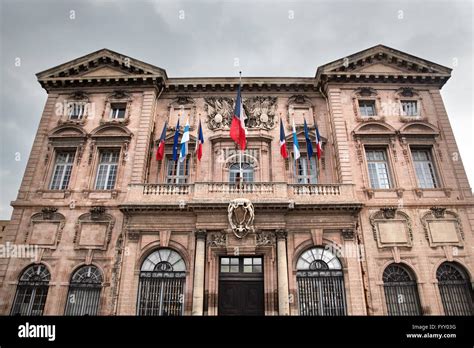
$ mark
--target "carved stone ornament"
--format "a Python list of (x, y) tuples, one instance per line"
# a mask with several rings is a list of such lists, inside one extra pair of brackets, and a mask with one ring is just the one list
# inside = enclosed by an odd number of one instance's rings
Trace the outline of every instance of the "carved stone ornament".
[(395, 216), (397, 208), (395, 207), (383, 207), (385, 208), (381, 208), (381, 210), (385, 219), (391, 219), (395, 218)]
[(254, 209), (253, 205), (250, 200), (243, 198), (238, 198), (233, 200), (229, 203), (228, 210), (228, 215), (229, 223), (231, 227), (233, 232), (237, 238), (241, 238), (245, 237), (248, 233), (254, 231), (253, 223), (254, 219)]
[(224, 97), (210, 97), (205, 99), (205, 109), (207, 113), (207, 117), (208, 129), (213, 130), (223, 128), (229, 128), (230, 124), (233, 114), (233, 110), (234, 102), (232, 98)]
[(91, 217), (92, 220), (96, 220), (100, 218), (105, 212), (105, 208), (100, 206), (95, 206), (90, 209)]
[[(275, 127), (276, 104), (277, 98), (268, 96), (257, 96), (255, 97), (243, 99), (243, 106), (245, 113), (247, 128), (271, 129)], [(212, 130), (229, 128), (232, 120), (235, 104), (234, 99), (226, 97), (210, 97), (205, 99), (205, 109), (207, 113), (207, 118), (208, 128)]]
[(436, 207), (431, 207), (430, 209), (432, 213), (436, 218), (441, 219), (439, 218), (444, 218), (445, 214), (446, 208), (439, 207), (435, 206)]
[(354, 234), (354, 229), (344, 229), (340, 232), (342, 232), (342, 235), (345, 240), (353, 240), (354, 238), (355, 232)]
[(208, 238), (208, 245), (212, 247), (225, 247), (226, 245), (227, 240), (227, 236), (225, 232), (214, 232), (210, 234)]
[(248, 118), (247, 125), (250, 128), (272, 129), (275, 125), (275, 117), (276, 105), (277, 97), (263, 97), (257, 96), (249, 99), (244, 99), (243, 103), (247, 118)]
[(46, 207), (41, 210), (41, 211), (43, 215), (43, 219), (46, 220), (50, 220), (53, 218), (55, 211), (56, 213), (58, 209), (53, 207)]
[(275, 244), (275, 240), (276, 238), (275, 234), (271, 231), (261, 231), (256, 233), (256, 245), (259, 246), (270, 246)]

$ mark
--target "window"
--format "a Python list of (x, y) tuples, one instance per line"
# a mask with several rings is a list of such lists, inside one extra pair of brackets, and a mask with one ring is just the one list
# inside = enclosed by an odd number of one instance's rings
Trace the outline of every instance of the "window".
[(101, 272), (96, 266), (83, 266), (76, 271), (72, 276), (68, 292), (67, 302), (65, 311), (65, 315), (97, 315), (99, 305), (101, 286), (103, 279)]
[(22, 274), (20, 277), (11, 312), (11, 315), (42, 315), (47, 295), (50, 278), (50, 274), (45, 265), (40, 264), (28, 267)]
[(83, 118), (85, 113), (85, 103), (80, 102), (77, 102), (73, 103), (69, 103), (68, 106), (68, 115), (70, 120), (79, 120)]
[(311, 316), (320, 315), (331, 316), (346, 315), (346, 309), (344, 282), (341, 262), (331, 251), (321, 247), (315, 247), (304, 252), (299, 258), (297, 262), (297, 273), (296, 277), (298, 290), (298, 298), (300, 315), (307, 315)]
[(434, 188), (438, 187), (436, 177), (434, 165), (433, 163), (430, 149), (411, 149), (412, 156), (414, 164), (415, 171), (417, 178), (418, 184), (420, 188)]
[(436, 274), (439, 289), (444, 309), (445, 315), (473, 315), (474, 313), (473, 296), (471, 288), (471, 284), (467, 273), (464, 269), (453, 262), (444, 262), (439, 267)]
[(376, 115), (375, 102), (374, 100), (360, 100), (358, 101), (359, 105), (359, 111), (361, 116), (370, 117), (370, 116), (374, 116)]
[(418, 114), (417, 101), (410, 101), (412, 100), (406, 101), (407, 100), (403, 101), (403, 99), (401, 102), (402, 116), (417, 116)]
[(408, 269), (398, 264), (390, 264), (384, 271), (383, 275), (384, 291), (386, 300), (388, 315), (422, 315), (418, 293), (416, 280)]
[(248, 163), (242, 163), (242, 174), (243, 180), (239, 179), (241, 178), (240, 169), (240, 165), (239, 163), (235, 163), (229, 166), (229, 182), (232, 183), (238, 183), (242, 181), (245, 182), (253, 182), (254, 180), (254, 170), (252, 165)]
[(238, 273), (239, 271), (239, 258), (237, 257), (227, 258), (229, 257), (224, 257), (222, 258), (221, 259), (221, 267), (220, 269), (222, 273)]
[(118, 163), (120, 151), (116, 150), (101, 150), (99, 153), (99, 165), (97, 170), (96, 187), (97, 190), (109, 190), (114, 188), (116, 180), (117, 175)]
[(164, 248), (155, 251), (148, 256), (142, 264), (139, 279), (138, 299), (137, 310), (137, 315), (152, 315), (169, 316), (182, 315), (184, 310), (184, 294), (186, 271), (186, 266), (182, 257), (175, 251), (171, 249)]
[(56, 154), (55, 164), (54, 167), (53, 174), (50, 185), (50, 190), (64, 190), (68, 188), (74, 160), (74, 151), (58, 151)]
[(124, 103), (113, 103), (111, 104), (110, 117), (112, 119), (124, 119), (125, 117), (126, 108), (126, 104)]
[(366, 149), (366, 154), (370, 184), (373, 189), (388, 189), (391, 187), (389, 171), (389, 168), (387, 160), (386, 149)]
[(181, 162), (182, 161), (175, 161), (171, 159), (173, 158), (168, 158), (167, 165), (167, 175), (166, 182), (170, 184), (183, 184), (187, 183), (189, 174), (189, 157), (187, 156), (185, 160)]
[(220, 273), (262, 273), (262, 257), (222, 257), (220, 264)]
[(317, 184), (317, 175), (316, 160), (314, 156), (312, 156), (310, 162), (305, 154), (301, 154), (301, 156), (298, 160), (294, 161), (294, 172), (296, 183), (301, 184)]

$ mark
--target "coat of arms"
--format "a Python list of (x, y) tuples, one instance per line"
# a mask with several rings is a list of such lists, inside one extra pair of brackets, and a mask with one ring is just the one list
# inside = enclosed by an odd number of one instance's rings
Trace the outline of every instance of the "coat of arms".
[(228, 207), (228, 217), (230, 225), (234, 233), (237, 238), (241, 238), (245, 237), (248, 233), (254, 230), (253, 224), (254, 218), (254, 209), (252, 204), (250, 200), (243, 198), (239, 198), (231, 201)]

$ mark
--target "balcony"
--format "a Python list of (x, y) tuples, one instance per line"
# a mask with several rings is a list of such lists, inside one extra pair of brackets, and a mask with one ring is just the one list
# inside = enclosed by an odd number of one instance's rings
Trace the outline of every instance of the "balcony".
[(170, 205), (196, 203), (227, 203), (234, 198), (248, 198), (254, 203), (281, 203), (288, 204), (293, 202), (297, 204), (355, 204), (360, 203), (355, 199), (354, 185), (350, 184), (291, 184), (279, 182), (262, 182), (240, 183), (216, 182), (198, 182), (191, 184), (131, 184), (123, 205)]

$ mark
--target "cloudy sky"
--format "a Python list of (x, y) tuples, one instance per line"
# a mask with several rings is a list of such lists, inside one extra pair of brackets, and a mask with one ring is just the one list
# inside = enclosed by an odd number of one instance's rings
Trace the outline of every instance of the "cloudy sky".
[[(92, 0), (72, 1), (0, 0), (0, 58), (1, 62), (0, 79), (0, 219), (9, 219), (11, 212), (9, 204), (16, 196), (47, 95), (35, 79), (36, 73), (105, 47), (166, 69), (168, 76), (235, 76), (238, 70), (242, 70), (245, 76), (314, 76), (317, 66), (380, 43), (432, 61), (453, 68), (452, 77), (442, 90), (444, 99), (471, 185), (474, 185), (473, 70), (473, 23), (472, 0), (422, 1), (273, 1), (267, 0), (203, 1), (151, 1), (145, 0), (123, 1)], [(233, 66), (237, 57), (241, 67)]]

